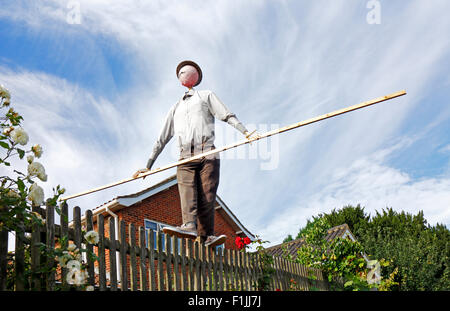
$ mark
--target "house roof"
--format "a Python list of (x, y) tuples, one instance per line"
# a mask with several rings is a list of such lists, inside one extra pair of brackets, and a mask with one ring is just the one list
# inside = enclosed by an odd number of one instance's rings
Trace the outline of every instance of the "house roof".
[[(101, 213), (115, 212), (119, 210), (130, 206), (140, 202), (152, 196), (177, 184), (176, 174), (171, 176), (150, 187), (135, 193), (118, 196), (104, 203), (93, 210), (93, 215)], [(228, 220), (232, 226), (236, 231), (236, 233), (245, 235), (252, 240), (256, 239), (254, 235), (246, 228), (242, 224), (220, 197), (216, 194), (216, 204), (215, 209), (222, 214), (226, 220)]]
[[(297, 251), (301, 246), (305, 244), (304, 238), (300, 238), (295, 240), (273, 246), (266, 249), (268, 253), (274, 256), (282, 256), (288, 254), (293, 256), (297, 256)], [(344, 238), (349, 237), (352, 241), (356, 241), (356, 239), (351, 232), (349, 226), (346, 224), (341, 224), (343, 225), (336, 226), (327, 230), (327, 234), (324, 238), (326, 241), (330, 242), (335, 239), (340, 237)]]

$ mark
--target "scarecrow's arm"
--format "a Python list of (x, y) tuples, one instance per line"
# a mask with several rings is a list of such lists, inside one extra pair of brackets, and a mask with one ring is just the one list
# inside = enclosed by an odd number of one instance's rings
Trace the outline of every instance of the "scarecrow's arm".
[(248, 132), (244, 125), (238, 120), (235, 114), (230, 111), (226, 105), (222, 103), (222, 102), (213, 91), (208, 94), (208, 102), (211, 113), (218, 119), (222, 121), (226, 122), (238, 130), (244, 135)]
[(147, 167), (149, 170), (153, 163), (162, 151), (166, 144), (170, 141), (174, 134), (173, 115), (174, 111), (173, 106), (172, 108), (167, 115), (166, 118), (164, 125), (162, 129), (159, 137), (155, 143), (153, 149), (152, 153), (147, 163)]

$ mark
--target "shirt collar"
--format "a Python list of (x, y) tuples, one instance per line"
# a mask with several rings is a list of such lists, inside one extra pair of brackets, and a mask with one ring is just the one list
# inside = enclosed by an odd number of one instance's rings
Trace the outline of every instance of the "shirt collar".
[(195, 90), (196, 89), (192, 88), (190, 89), (184, 93), (183, 98), (183, 100), (194, 95), (195, 91)]

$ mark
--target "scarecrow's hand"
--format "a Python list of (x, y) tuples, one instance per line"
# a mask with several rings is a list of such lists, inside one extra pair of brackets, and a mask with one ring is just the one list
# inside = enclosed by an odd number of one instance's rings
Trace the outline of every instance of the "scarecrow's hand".
[(255, 130), (251, 132), (251, 133), (247, 131), (245, 134), (245, 135), (248, 140), (253, 139), (261, 138), (260, 134)]
[(133, 178), (136, 178), (141, 174), (149, 171), (150, 170), (146, 168), (144, 169), (140, 169), (133, 174)]

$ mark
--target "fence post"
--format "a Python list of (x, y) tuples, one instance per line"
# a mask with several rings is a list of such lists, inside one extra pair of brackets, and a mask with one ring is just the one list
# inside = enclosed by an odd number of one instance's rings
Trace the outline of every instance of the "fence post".
[[(53, 206), (46, 206), (46, 242), (47, 250), (53, 250), (55, 246), (55, 236), (54, 215), (55, 210)], [(47, 256), (47, 267), (49, 270), (47, 277), (47, 291), (53, 291), (55, 288), (55, 271), (53, 271), (54, 264), (56, 259)]]
[(163, 291), (165, 289), (164, 284), (164, 280), (163, 261), (163, 253), (162, 240), (162, 236), (163, 232), (157, 231), (157, 255), (158, 273), (159, 291)]
[(186, 267), (188, 260), (187, 262), (186, 253), (186, 239), (184, 238), (182, 239), (181, 240), (181, 290), (185, 291), (188, 290), (188, 280), (186, 272), (187, 267)]
[(194, 253), (195, 263), (195, 277), (196, 285), (195, 289), (196, 291), (200, 291), (202, 290), (201, 281), (201, 271), (200, 269), (201, 265), (199, 253), (199, 243), (197, 240), (194, 244), (194, 249), (195, 255)]
[[(31, 244), (31, 272), (32, 270), (31, 278), (31, 288), (40, 291), (42, 287), (41, 288), (42, 275), (38, 271), (40, 264), (41, 255), (40, 252), (41, 230), (41, 226), (37, 223), (32, 223)], [(33, 212), (38, 212), (40, 207), (33, 206), (32, 209)]]
[(229, 254), (226, 248), (224, 248), (223, 251), (222, 258), (223, 256), (222, 262), (223, 260), (223, 271), (224, 275), (223, 282), (223, 290), (229, 290), (229, 286), (228, 288), (229, 282), (229, 267), (228, 262)]
[[(106, 289), (106, 273), (105, 250), (105, 245), (104, 222), (104, 217), (102, 214), (98, 214), (97, 217), (97, 222), (99, 238), (98, 249), (98, 254), (99, 280), (99, 287), (100, 291), (105, 291)], [(112, 252), (110, 249), (110, 253)], [(111, 267), (110, 270), (111, 272)]]
[(147, 291), (148, 287), (147, 288), (146, 268), (147, 248), (145, 244), (145, 228), (139, 226), (139, 242), (140, 250), (139, 254), (140, 262), (140, 270), (139, 268), (140, 275), (140, 290), (143, 291)]
[(23, 215), (18, 214), (16, 219), (20, 221), (19, 229), (15, 233), (15, 259), (14, 257), (15, 263), (15, 291), (24, 291), (25, 287), (24, 273), (25, 265), (24, 257), (25, 251), (24, 249), (25, 245), (24, 241), (25, 237), (24, 229), (25, 230), (23, 219)]
[(8, 242), (8, 231), (4, 228), (0, 230), (0, 291), (5, 291), (6, 289), (7, 266)]
[(171, 263), (172, 255), (171, 240), (169, 235), (165, 233), (165, 241), (166, 245), (165, 254), (166, 272), (167, 288), (168, 291), (172, 291), (172, 268)]
[(172, 246), (173, 253), (174, 281), (174, 290), (179, 291), (180, 289), (180, 285), (179, 258), (179, 254), (178, 239), (176, 236), (172, 236)]
[(116, 256), (117, 254), (116, 241), (115, 222), (114, 217), (109, 217), (109, 252), (110, 274), (110, 283), (111, 291), (117, 291), (117, 265)]
[(132, 291), (137, 291), (138, 280), (137, 279), (137, 269), (136, 248), (136, 231), (134, 223), (130, 223), (128, 227), (129, 233), (130, 256), (130, 286)]
[[(65, 238), (67, 242), (67, 246), (69, 242), (68, 225), (68, 206), (66, 202), (63, 202), (60, 206), (60, 227), (61, 229), (60, 234), (61, 232), (60, 239), (61, 239)], [(68, 269), (62, 266), (61, 271), (61, 276), (62, 290), (68, 290), (68, 285), (66, 277), (67, 277)]]
[(154, 232), (151, 228), (147, 233), (148, 246), (149, 256), (149, 286), (151, 291), (156, 291), (157, 289), (157, 285), (155, 279), (156, 275), (155, 270), (155, 245)]
[[(94, 261), (90, 255), (91, 254), (93, 253), (94, 247), (91, 243), (87, 243), (86, 247), (89, 254), (87, 257), (88, 284), (94, 287), (95, 283), (95, 282)], [(93, 230), (93, 226), (92, 211), (88, 209), (85, 213), (86, 224), (86, 228), (87, 232), (91, 231)]]
[(119, 232), (120, 244), (120, 257), (119, 255), (120, 263), (120, 268), (121, 286), (121, 290), (124, 291), (128, 291), (128, 284), (127, 263), (127, 256), (126, 249), (127, 251), (126, 230), (126, 225), (125, 223), (122, 219), (120, 222)]

